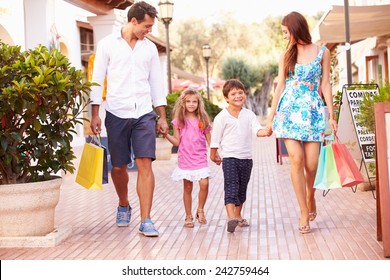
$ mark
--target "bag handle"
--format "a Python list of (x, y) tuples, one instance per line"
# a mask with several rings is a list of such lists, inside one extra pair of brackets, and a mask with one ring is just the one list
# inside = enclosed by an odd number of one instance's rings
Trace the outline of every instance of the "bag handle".
[(334, 133), (334, 138), (335, 140), (334, 141), (339, 144), (340, 142), (340, 141), (336, 133)]
[[(95, 144), (100, 147), (102, 147), (101, 140), (101, 138), (100, 133), (98, 134), (93, 134), (92, 136), (90, 135), (86, 142), (89, 143)], [(89, 142), (88, 139), (91, 139)]]

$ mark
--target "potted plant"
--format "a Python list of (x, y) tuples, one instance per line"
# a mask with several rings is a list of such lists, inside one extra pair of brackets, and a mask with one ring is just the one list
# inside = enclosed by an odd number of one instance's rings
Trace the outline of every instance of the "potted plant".
[(89, 100), (91, 82), (85, 82), (83, 72), (72, 67), (68, 59), (55, 49), (49, 50), (41, 44), (32, 50), (22, 51), (20, 46), (11, 46), (0, 42), (0, 82), (1, 86), (0, 105), (0, 237), (9, 236), (40, 236), (48, 234), (54, 230), (54, 211), (59, 199), (60, 186), (62, 181), (61, 177), (54, 175), (61, 171), (73, 173), (75, 169), (72, 161), (75, 157), (71, 146), (76, 124), (82, 124), (82, 113)]
[[(374, 104), (378, 102), (390, 102), (390, 83), (386, 81), (386, 84), (380, 86), (378, 95), (371, 96), (367, 94), (363, 96), (363, 98), (359, 106), (359, 113), (360, 113), (357, 117), (357, 121), (359, 125), (366, 128), (370, 132), (375, 132), (375, 123)], [(376, 174), (376, 168), (375, 163), (370, 163), (368, 167), (371, 174)]]
[(357, 117), (358, 124), (362, 126), (367, 128), (368, 131), (373, 132), (375, 131), (374, 107), (374, 103), (379, 102), (390, 102), (390, 84), (388, 81), (386, 84), (379, 87), (379, 94), (372, 97), (368, 95), (364, 95), (362, 101), (359, 106), (359, 113), (360, 113)]

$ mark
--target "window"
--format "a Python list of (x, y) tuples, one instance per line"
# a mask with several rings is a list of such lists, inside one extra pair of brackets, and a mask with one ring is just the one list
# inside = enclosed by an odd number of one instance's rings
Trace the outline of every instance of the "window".
[(374, 55), (376, 56), (367, 56), (366, 59), (366, 83), (371, 83), (369, 82), (373, 81), (379, 84), (380, 80), (379, 69), (379, 59), (378, 55)]
[(88, 60), (91, 54), (93, 54), (94, 50), (93, 30), (88, 28), (83, 27), (79, 27), (80, 29), (80, 40), (81, 52), (81, 56), (82, 64), (85, 65), (88, 63)]

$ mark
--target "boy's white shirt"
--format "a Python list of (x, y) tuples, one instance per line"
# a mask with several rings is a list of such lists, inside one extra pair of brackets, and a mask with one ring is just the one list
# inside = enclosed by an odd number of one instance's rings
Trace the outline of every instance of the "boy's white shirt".
[(237, 118), (233, 117), (225, 108), (214, 118), (213, 127), (211, 135), (211, 139), (210, 148), (218, 148), (221, 158), (232, 157), (240, 159), (252, 159), (252, 142), (253, 134), (256, 136), (259, 129), (263, 129), (262, 128), (255, 114), (248, 109), (242, 108)]

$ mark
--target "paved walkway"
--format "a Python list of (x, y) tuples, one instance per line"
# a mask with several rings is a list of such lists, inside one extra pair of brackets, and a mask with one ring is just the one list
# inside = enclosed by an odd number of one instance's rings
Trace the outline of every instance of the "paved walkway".
[[(170, 161), (154, 161), (156, 185), (152, 215), (160, 234), (159, 238), (145, 238), (138, 233), (139, 219), (139, 207), (134, 185), (137, 172), (130, 172), (130, 199), (133, 209), (133, 216), (130, 226), (126, 228), (119, 228), (115, 225), (116, 205), (116, 195), (112, 184), (105, 185), (103, 191), (87, 191), (74, 182), (74, 175), (65, 175), (60, 201), (56, 211), (56, 226), (72, 226), (72, 236), (59, 245), (51, 248), (0, 248), (0, 259), (5, 260), (108, 260), (223, 260), (227, 259), (260, 260), (377, 260), (384, 259), (382, 243), (376, 240), (376, 203), (370, 191), (353, 193), (350, 188), (333, 190), (324, 198), (321, 191), (316, 193), (318, 216), (316, 220), (311, 223), (312, 233), (304, 235), (299, 234), (297, 229), (299, 213), (289, 174), (290, 165), (287, 158), (283, 158), (283, 166), (276, 163), (275, 139), (272, 137), (256, 140), (254, 148), (254, 165), (248, 189), (248, 199), (244, 208), (244, 216), (252, 225), (248, 228), (239, 229), (233, 234), (226, 233), (226, 215), (223, 205), (223, 176), (221, 168), (211, 163), (211, 169), (214, 176), (211, 180), (209, 196), (205, 207), (208, 225), (195, 224), (195, 228), (189, 229), (183, 227), (184, 217), (182, 198), (182, 184), (171, 181), (170, 175), (177, 162), (177, 154)], [(197, 194), (194, 190), (194, 209), (196, 209)]]

